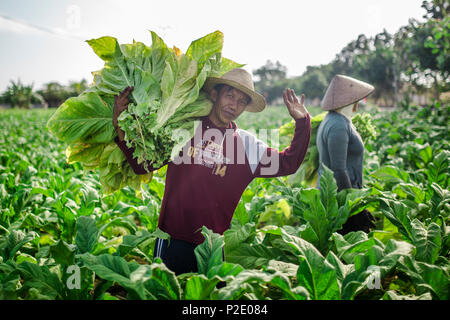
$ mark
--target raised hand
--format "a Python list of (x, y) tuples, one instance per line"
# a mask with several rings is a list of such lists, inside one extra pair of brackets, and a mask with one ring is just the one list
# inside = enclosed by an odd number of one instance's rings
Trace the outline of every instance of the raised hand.
[(132, 87), (127, 87), (117, 96), (115, 96), (115, 99), (113, 111), (113, 125), (116, 130), (118, 137), (120, 141), (123, 141), (125, 135), (124, 131), (119, 128), (117, 119), (122, 112), (127, 109), (130, 102), (128, 98), (134, 88)]
[(304, 105), (305, 96), (306, 95), (302, 94), (299, 101), (298, 97), (295, 94), (294, 90), (287, 88), (283, 93), (283, 99), (288, 109), (291, 116), (295, 119), (300, 119), (305, 117), (309, 114), (307, 110)]

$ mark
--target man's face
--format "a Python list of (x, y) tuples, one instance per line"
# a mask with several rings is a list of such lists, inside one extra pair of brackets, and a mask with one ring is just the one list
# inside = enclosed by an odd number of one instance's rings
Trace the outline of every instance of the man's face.
[(219, 89), (219, 93), (215, 88), (211, 92), (211, 99), (214, 104), (211, 116), (222, 126), (226, 126), (229, 122), (234, 120), (238, 118), (242, 113), (245, 109), (250, 101), (250, 97), (241, 91), (233, 87), (225, 85)]

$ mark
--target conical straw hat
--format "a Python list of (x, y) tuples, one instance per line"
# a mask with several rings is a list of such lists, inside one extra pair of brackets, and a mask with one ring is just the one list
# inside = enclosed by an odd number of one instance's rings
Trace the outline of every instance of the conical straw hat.
[(243, 69), (236, 68), (226, 73), (221, 77), (208, 77), (204, 84), (203, 89), (209, 94), (212, 89), (218, 84), (226, 84), (240, 90), (246, 94), (251, 98), (251, 102), (247, 106), (244, 111), (255, 112), (260, 112), (265, 108), (266, 104), (265, 98), (254, 90), (254, 84), (251, 76), (248, 72)]
[(335, 110), (352, 104), (358, 101), (363, 99), (373, 92), (376, 89), (371, 85), (362, 81), (347, 76), (341, 75), (336, 75), (332, 80), (326, 92), (321, 104), (322, 109), (327, 110)]

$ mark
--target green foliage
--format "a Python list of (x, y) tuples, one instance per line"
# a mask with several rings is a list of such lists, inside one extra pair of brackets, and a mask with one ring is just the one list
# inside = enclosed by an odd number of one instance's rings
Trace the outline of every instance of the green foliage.
[(39, 96), (33, 92), (33, 84), (29, 85), (25, 85), (21, 83), (20, 79), (16, 82), (11, 79), (10, 84), (2, 95), (1, 100), (3, 103), (10, 104), (12, 108), (23, 108), (27, 109), (31, 108), (32, 101), (39, 99)]
[(449, 91), (448, 81), (449, 73), (449, 8), (448, 1), (436, 0), (423, 2), (422, 6), (426, 11), (423, 22), (411, 18), (408, 24), (399, 28), (395, 33), (391, 34), (385, 30), (372, 37), (361, 34), (341, 49), (333, 60), (326, 64), (318, 66), (307, 66), (306, 70), (302, 75), (291, 78), (286, 77), (287, 69), (278, 62), (274, 63), (269, 61), (263, 66), (257, 69), (252, 73), (257, 76), (256, 89), (265, 94), (269, 103), (273, 103), (282, 97), (281, 93), (286, 88), (292, 88), (299, 93), (305, 93), (307, 99), (322, 99), (331, 80), (337, 74), (344, 74), (371, 83), (376, 89), (369, 99), (389, 107), (396, 106), (403, 94), (410, 95), (414, 93), (421, 95), (427, 90), (432, 89), (434, 93), (434, 99), (439, 101), (439, 93)]
[(361, 137), (362, 140), (365, 145), (369, 145), (371, 141), (375, 140), (377, 135), (376, 130), (371, 121), (371, 115), (367, 113), (359, 113), (352, 117), (352, 122), (355, 127), (356, 127), (358, 132)]
[(307, 71), (302, 75), (301, 79), (300, 88), (296, 89), (300, 92), (304, 93), (311, 99), (316, 98), (320, 99), (324, 96), (329, 84), (328, 80), (325, 73), (321, 70), (319, 68), (315, 68), (307, 67)]
[(277, 99), (281, 98), (283, 90), (286, 88), (286, 84), (287, 68), (278, 61), (274, 62), (267, 60), (265, 64), (259, 68), (253, 71), (253, 75), (256, 77), (255, 88), (260, 93), (265, 97), (268, 104), (270, 104)]
[[(185, 55), (177, 48), (168, 48), (161, 38), (152, 32), (152, 47), (139, 42), (120, 45), (115, 38), (107, 36), (86, 41), (93, 50), (105, 63), (104, 68), (94, 73), (94, 83), (78, 96), (68, 99), (61, 105), (48, 122), (48, 129), (60, 139), (69, 145), (66, 151), (69, 162), (78, 161), (87, 169), (100, 168), (100, 180), (104, 192), (112, 192), (126, 186), (139, 189), (142, 182), (149, 182), (152, 177), (148, 162), (154, 167), (159, 168), (177, 155), (186, 142), (192, 138), (196, 119), (209, 114), (212, 104), (200, 90), (208, 76), (219, 76), (240, 65), (221, 56), (223, 41), (223, 35), (219, 30), (192, 42)], [(128, 146), (134, 148), (134, 156), (139, 163), (144, 163), (149, 174), (137, 176), (113, 140), (116, 134), (112, 122), (114, 98), (128, 86), (133, 86), (129, 108), (123, 112), (118, 119), (119, 126), (125, 133), (125, 140)]]
[[(289, 178), (255, 179), (245, 190), (229, 229), (221, 236), (203, 227), (204, 242), (196, 248), (199, 273), (190, 273), (177, 276), (158, 259), (152, 258), (155, 238), (170, 238), (156, 227), (164, 188), (165, 167), (157, 171), (149, 184), (144, 184), (139, 194), (129, 186), (107, 195), (103, 193), (98, 177), (102, 173), (97, 169), (83, 173), (80, 163), (67, 163), (63, 153), (64, 145), (45, 129), (45, 124), (53, 112), (42, 110), (9, 110), (0, 114), (0, 123), (7, 134), (0, 135), (0, 268), (0, 299), (96, 299), (273, 299), (289, 300), (362, 299), (449, 299), (449, 235), (450, 193), (448, 189), (448, 107), (437, 104), (421, 110), (410, 104), (406, 109), (372, 115), (371, 122), (376, 131), (376, 140), (368, 140), (366, 157), (364, 189), (338, 192), (331, 171), (326, 169), (319, 189), (289, 185)], [(375, 230), (369, 233), (353, 232), (343, 236), (337, 232), (346, 218), (365, 209), (370, 210), (377, 220)], [(279, 119), (261, 119), (261, 123), (253, 123), (256, 128), (279, 128)]]
[(42, 89), (38, 90), (37, 92), (42, 98), (49, 107), (59, 107), (63, 102), (71, 97), (77, 96), (88, 88), (87, 80), (83, 79), (78, 82), (71, 82), (67, 85), (63, 85), (57, 82), (50, 82), (43, 85)]
[(198, 272), (207, 275), (210, 270), (220, 264), (223, 260), (222, 255), (222, 249), (224, 244), (222, 235), (215, 234), (210, 230), (205, 227), (203, 227), (202, 233), (205, 237), (205, 241), (200, 245), (195, 248), (195, 255), (197, 259), (198, 265)]
[[(111, 141), (113, 132), (111, 118), (113, 96), (130, 84), (135, 84), (129, 115), (120, 120), (125, 128), (131, 117), (148, 116), (149, 109), (156, 111), (146, 124), (163, 135), (165, 129), (183, 119), (198, 116), (205, 98), (197, 89), (206, 75), (206, 70), (219, 60), (211, 58), (220, 47), (213, 45), (207, 50), (198, 42), (194, 42), (184, 56), (176, 49), (167, 49), (160, 38), (153, 34), (154, 51), (140, 42), (119, 46), (113, 38), (106, 37), (91, 42), (94, 50), (110, 66), (125, 65), (127, 73), (121, 74), (112, 68), (96, 72), (94, 87), (84, 92), (82, 85), (74, 88), (77, 98), (67, 100), (66, 104), (79, 101), (70, 114), (52, 116), (70, 124), (52, 129), (70, 144), (67, 150), (68, 162), (64, 157), (64, 145), (44, 127), (53, 112), (10, 110), (0, 113), (0, 185), (0, 299), (99, 299), (251, 299), (314, 300), (318, 299), (449, 300), (450, 217), (448, 118), (450, 107), (439, 102), (419, 108), (406, 99), (393, 112), (375, 112), (370, 116), (360, 115), (352, 121), (365, 142), (364, 185), (363, 190), (344, 190), (338, 193), (331, 171), (325, 170), (319, 190), (313, 189), (317, 155), (314, 150), (315, 131), (320, 123), (321, 110), (312, 108), (312, 133), (310, 149), (296, 176), (253, 180), (242, 195), (229, 229), (222, 236), (203, 227), (204, 242), (195, 249), (199, 272), (177, 276), (153, 255), (155, 238), (170, 238), (157, 227), (164, 186), (166, 167), (154, 172), (152, 179), (136, 180), (123, 156)], [(287, 85), (302, 93), (303, 86), (317, 82), (316, 93), (310, 88), (310, 97), (317, 97), (333, 74), (342, 73), (359, 77), (376, 85), (380, 97), (387, 94), (386, 105), (395, 90), (412, 83), (419, 89), (422, 79), (432, 79), (439, 90), (445, 90), (448, 57), (448, 4), (439, 0), (424, 2), (428, 20), (424, 24), (412, 21), (392, 36), (384, 32), (372, 38), (361, 35), (340, 52), (331, 64), (311, 68), (299, 79), (287, 79), (281, 65), (262, 73), (274, 88), (276, 97)], [(268, 108), (258, 115), (246, 113), (237, 121), (241, 128), (280, 129), (281, 143), (269, 141), (270, 146), (281, 149), (289, 144), (293, 128), (285, 108)], [(364, 209), (370, 210), (376, 219), (376, 228), (368, 234), (361, 231), (342, 235), (336, 232), (348, 218)], [(178, 101), (174, 87), (186, 83), (192, 84), (193, 91), (183, 90), (184, 98)], [(134, 138), (135, 146), (143, 140), (139, 128), (129, 128), (128, 136)], [(196, 76), (185, 79), (179, 75), (190, 70), (192, 59), (197, 62)], [(164, 83), (164, 90), (148, 92), (149, 86)], [(223, 58), (219, 74), (234, 63)], [(137, 65), (150, 67), (147, 73), (138, 70)], [(195, 101), (184, 106), (182, 101)], [(95, 109), (83, 109), (92, 104)]]
[(450, 18), (448, 15), (439, 20), (430, 20), (427, 22), (430, 26), (432, 34), (428, 36), (424, 44), (424, 47), (430, 49), (432, 54), (435, 55), (436, 63), (436, 69), (439, 70), (444, 80), (448, 78), (450, 71), (450, 63), (448, 57), (450, 54)]

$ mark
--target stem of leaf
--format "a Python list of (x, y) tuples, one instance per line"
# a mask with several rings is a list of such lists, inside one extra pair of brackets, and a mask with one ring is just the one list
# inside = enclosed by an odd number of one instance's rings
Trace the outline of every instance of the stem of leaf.
[[(135, 114), (134, 116), (137, 122), (140, 135), (143, 143), (144, 153), (146, 156), (147, 154), (145, 145), (145, 141), (142, 130), (140, 123), (140, 122), (136, 116)], [(146, 171), (148, 168), (147, 169), (145, 162), (144, 164)]]

